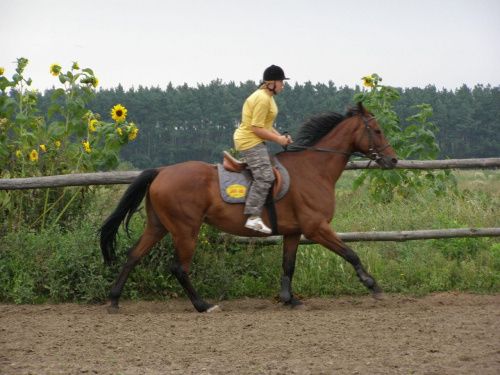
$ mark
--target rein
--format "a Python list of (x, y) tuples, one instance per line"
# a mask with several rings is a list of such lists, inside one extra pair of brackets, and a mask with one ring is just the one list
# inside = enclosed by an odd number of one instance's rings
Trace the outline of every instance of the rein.
[(369, 140), (369, 149), (370, 155), (358, 151), (352, 152), (342, 151), (320, 148), (304, 146), (294, 145), (290, 145), (284, 146), (284, 150), (288, 152), (288, 147), (300, 149), (307, 149), (322, 152), (326, 152), (339, 154), (351, 157), (351, 156), (355, 156), (364, 158), (369, 159), (372, 161), (376, 161), (380, 159), (379, 153), (381, 152), (390, 146), (390, 144), (388, 144), (383, 147), (379, 149), (375, 146), (371, 129), (369, 126), (369, 122), (376, 118), (373, 116), (367, 119), (363, 115), (362, 118), (365, 125), (363, 132), (357, 144), (358, 148), (364, 136), (365, 132), (368, 134)]

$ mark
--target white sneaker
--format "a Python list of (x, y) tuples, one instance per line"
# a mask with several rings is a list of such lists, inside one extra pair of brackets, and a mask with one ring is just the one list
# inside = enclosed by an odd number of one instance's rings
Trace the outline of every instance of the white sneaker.
[(245, 226), (247, 228), (264, 233), (268, 234), (272, 234), (272, 230), (265, 225), (260, 217), (258, 217), (254, 219), (248, 218), (246, 223)]

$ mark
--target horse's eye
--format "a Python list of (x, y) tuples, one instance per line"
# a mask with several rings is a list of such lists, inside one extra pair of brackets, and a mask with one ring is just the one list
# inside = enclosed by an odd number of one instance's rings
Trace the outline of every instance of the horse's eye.
[(376, 135), (377, 134), (381, 134), (381, 130), (377, 130), (379, 129), (375, 130)]

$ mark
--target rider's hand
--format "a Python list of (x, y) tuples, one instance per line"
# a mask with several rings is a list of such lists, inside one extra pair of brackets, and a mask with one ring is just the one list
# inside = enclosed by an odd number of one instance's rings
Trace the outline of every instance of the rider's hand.
[(277, 140), (277, 143), (282, 146), (284, 146), (290, 143), (289, 141), (291, 140), (286, 136), (280, 135)]

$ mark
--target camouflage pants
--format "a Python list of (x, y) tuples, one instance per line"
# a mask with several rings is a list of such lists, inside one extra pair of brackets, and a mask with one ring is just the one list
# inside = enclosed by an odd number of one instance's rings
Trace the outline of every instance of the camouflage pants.
[(270, 160), (270, 156), (267, 147), (263, 142), (251, 148), (240, 152), (248, 164), (253, 176), (253, 181), (246, 198), (244, 213), (250, 215), (261, 216), (262, 209), (264, 205), (270, 189), (275, 179)]

